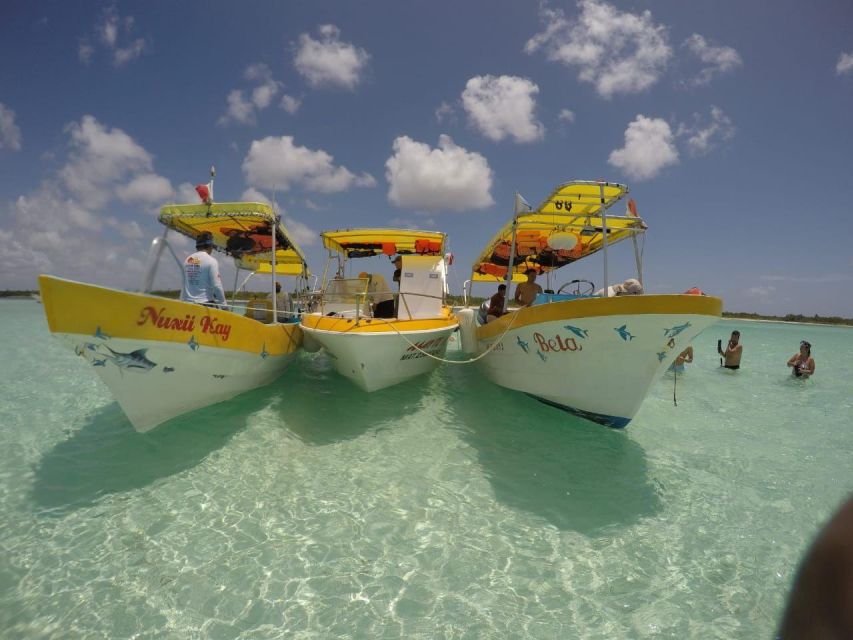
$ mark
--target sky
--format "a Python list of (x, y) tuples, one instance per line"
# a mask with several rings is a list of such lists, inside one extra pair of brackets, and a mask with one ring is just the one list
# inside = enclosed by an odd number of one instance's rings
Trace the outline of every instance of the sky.
[[(215, 200), (274, 200), (291, 235), (300, 243), (314, 272), (322, 272), (325, 256), (318, 237), (322, 230), (376, 225), (447, 232), (454, 261), (449, 285), (458, 294), (474, 259), (512, 214), (515, 191), (535, 206), (563, 181), (604, 179), (626, 184), (649, 228), (643, 245), (646, 292), (681, 292), (694, 286), (723, 298), (726, 311), (853, 316), (853, 198), (853, 5), (847, 0), (713, 1), (423, 1), (81, 2), (5, 0), (0, 7), (0, 289), (35, 289), (39, 272), (128, 290), (140, 287), (150, 240), (162, 232), (156, 216), (162, 204), (198, 201), (192, 186), (207, 182), (210, 165), (216, 165)], [(580, 277), (604, 284), (600, 255), (558, 270), (552, 286)], [(636, 276), (630, 241), (611, 248), (610, 283)], [(164, 262), (156, 284), (177, 289), (178, 270)], [(226, 284), (234, 273), (230, 259), (220, 254)], [(476, 285), (474, 295), (491, 295), (493, 285)], [(391, 265), (377, 262), (365, 270), (392, 271)], [(191, 250), (188, 239), (175, 242), (179, 253)]]

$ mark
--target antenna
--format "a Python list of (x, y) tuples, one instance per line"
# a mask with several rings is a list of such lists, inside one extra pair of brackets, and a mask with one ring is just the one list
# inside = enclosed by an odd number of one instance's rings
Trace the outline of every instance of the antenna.
[(215, 166), (211, 165), (210, 172), (210, 178), (209, 189), (210, 193), (209, 196), (212, 203), (214, 200), (214, 193), (213, 191), (214, 181), (216, 173)]

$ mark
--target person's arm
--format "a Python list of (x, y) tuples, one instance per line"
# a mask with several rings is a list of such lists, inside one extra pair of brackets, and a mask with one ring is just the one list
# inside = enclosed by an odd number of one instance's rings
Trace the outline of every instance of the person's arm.
[(792, 367), (796, 365), (796, 363), (799, 353), (795, 354), (788, 360), (787, 365), (787, 366)]
[(519, 304), (521, 304), (520, 296), (519, 296), (522, 284), (520, 284), (516, 286), (514, 297), (514, 301)]
[(693, 350), (692, 346), (688, 346), (686, 350), (684, 362), (688, 363), (692, 363), (693, 361)]
[(211, 263), (210, 274), (210, 279), (211, 291), (213, 291), (214, 302), (221, 305), (225, 305), (225, 295), (221, 280), (219, 269), (218, 261), (214, 258)]

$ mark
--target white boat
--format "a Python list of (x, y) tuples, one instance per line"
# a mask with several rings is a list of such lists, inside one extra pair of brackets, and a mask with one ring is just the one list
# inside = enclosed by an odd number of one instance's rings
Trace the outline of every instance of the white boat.
[[(301, 321), (306, 350), (325, 349), (338, 372), (367, 392), (379, 390), (433, 370), (445, 354), (448, 338), (459, 324), (444, 300), (446, 289), (445, 234), (434, 232), (387, 229), (355, 229), (321, 233), (325, 247), (329, 250), (329, 259), (323, 279), (323, 288), (311, 312), (303, 314)], [(347, 277), (346, 270), (351, 259), (396, 254), (402, 256), (399, 293), (382, 278)], [(334, 277), (329, 278), (329, 268), (335, 264)]]
[[(525, 393), (545, 403), (616, 429), (626, 426), (636, 414), (651, 387), (684, 348), (721, 316), (722, 299), (701, 295), (613, 295), (614, 289), (605, 285), (598, 295), (592, 282), (575, 280), (551, 293), (539, 293), (533, 305), (516, 309), (484, 325), (475, 320), (472, 309), (461, 312), (463, 348), (482, 356), (476, 363), (483, 375), (500, 386)], [(537, 209), (516, 208), (516, 215), (496, 234), (473, 265), (472, 282), (523, 282), (529, 268), (553, 282), (556, 270), (600, 251), (604, 253), (604, 283), (608, 282), (607, 249), (615, 243), (630, 238), (634, 243), (638, 281), (642, 283), (642, 258), (637, 239), (647, 228), (631, 200), (624, 216), (607, 212), (629, 192), (625, 185), (603, 182), (574, 181), (559, 186)]]
[(270, 263), (270, 274), (302, 276), (307, 273), (305, 259), (269, 205), (243, 202), (193, 205), (169, 205), (162, 208), (160, 218), (167, 231), (152, 244), (152, 258), (142, 293), (133, 293), (42, 275), (38, 280), (50, 331), (64, 342), (100, 376), (137, 431), (145, 432), (180, 414), (225, 400), (274, 380), (293, 359), (303, 338), (296, 317), (284, 322), (272, 322), (278, 315), (274, 306), (267, 323), (232, 311), (148, 294), (160, 255), (167, 247), (180, 266), (181, 262), (168, 244), (167, 235), (171, 228), (193, 238), (205, 230), (213, 234), (216, 249), (239, 259)]

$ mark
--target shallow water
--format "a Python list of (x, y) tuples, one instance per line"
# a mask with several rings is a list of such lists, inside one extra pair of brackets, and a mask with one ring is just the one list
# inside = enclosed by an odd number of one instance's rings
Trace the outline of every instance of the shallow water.
[[(0, 301), (0, 328), (7, 337), (0, 346), (0, 546), (0, 638), (316, 638), (566, 638), (771, 638), (799, 558), (815, 532), (852, 488), (853, 329), (724, 321), (696, 339), (696, 362), (675, 381), (669, 373), (655, 387), (637, 417), (624, 432), (608, 430), (483, 381), (469, 367), (445, 367), (428, 376), (367, 396), (336, 374), (323, 356), (304, 355), (276, 384), (177, 419), (147, 434), (136, 434), (104, 387), (79, 360), (49, 337), (41, 306), (31, 301)], [(818, 372), (811, 381), (792, 380), (784, 366), (802, 338), (811, 341)], [(739, 327), (745, 350), (741, 372), (721, 371), (714, 347)]]

